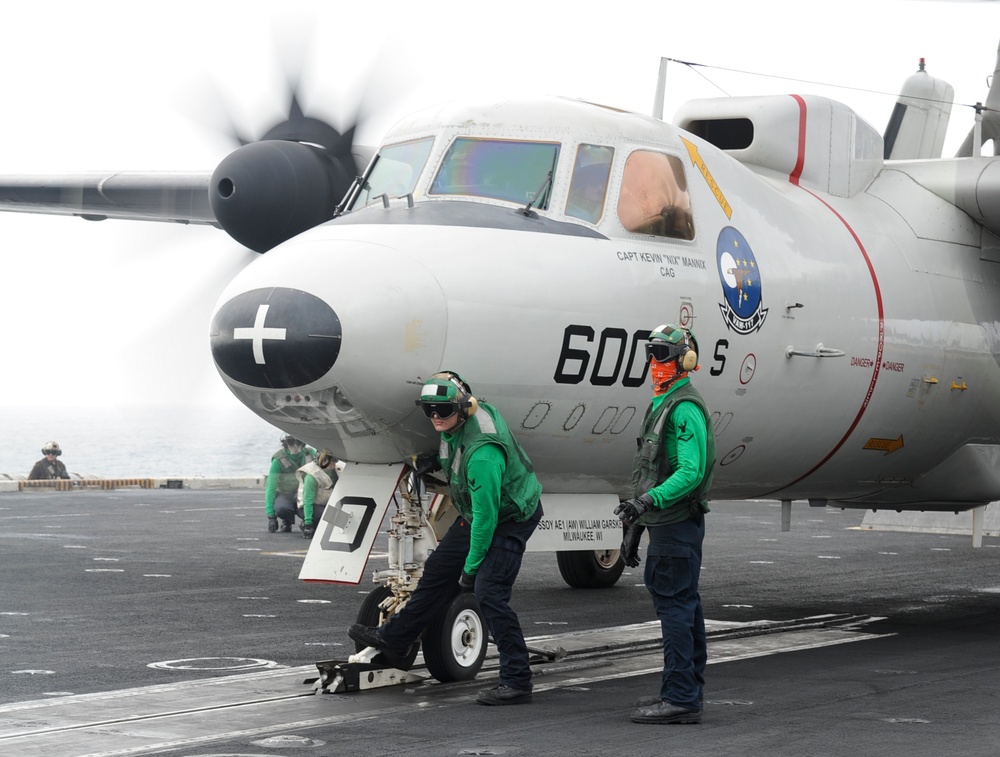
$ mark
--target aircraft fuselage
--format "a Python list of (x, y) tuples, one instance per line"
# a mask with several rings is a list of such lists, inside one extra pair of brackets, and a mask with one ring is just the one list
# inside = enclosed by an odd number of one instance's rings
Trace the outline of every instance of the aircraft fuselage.
[[(690, 328), (699, 343), (701, 368), (691, 376), (712, 411), (718, 450), (713, 497), (829, 500), (848, 505), (960, 509), (1000, 498), (998, 411), (1000, 404), (998, 264), (984, 250), (982, 231), (968, 216), (869, 156), (860, 189), (830, 190), (810, 181), (810, 160), (853, 169), (851, 148), (838, 152), (837, 129), (818, 153), (809, 143), (815, 99), (795, 107), (802, 126), (790, 165), (750, 166), (696, 135), (649, 118), (564, 100), (434, 110), (403, 122), (386, 137), (386, 145), (428, 145), (403, 193), (355, 199), (352, 210), (279, 246), (248, 266), (222, 294), (213, 322), (212, 349), (221, 374), (238, 398), (261, 417), (349, 461), (390, 464), (436, 447), (438, 437), (413, 402), (425, 377), (442, 368), (461, 372), (479, 397), (499, 407), (530, 456), (547, 492), (628, 494), (636, 436), (651, 395), (642, 346), (651, 328), (668, 321)], [(456, 139), (557, 146), (549, 185), (531, 180), (545, 200), (524, 211), (532, 196), (514, 202), (475, 176), (473, 147), (456, 169)], [(570, 208), (582, 147), (609, 148), (604, 198), (596, 221)], [(672, 196), (651, 226), (635, 220), (637, 206), (654, 201), (638, 190)], [(668, 164), (674, 173), (667, 189), (655, 185)], [(470, 188), (454, 190), (459, 175)]]

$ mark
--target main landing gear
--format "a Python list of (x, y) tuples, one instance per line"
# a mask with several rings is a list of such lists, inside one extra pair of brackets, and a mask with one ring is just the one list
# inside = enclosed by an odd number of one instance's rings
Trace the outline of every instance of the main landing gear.
[(556, 553), (558, 568), (563, 579), (570, 587), (583, 589), (606, 588), (613, 586), (624, 572), (625, 564), (618, 549), (608, 550), (562, 551)]

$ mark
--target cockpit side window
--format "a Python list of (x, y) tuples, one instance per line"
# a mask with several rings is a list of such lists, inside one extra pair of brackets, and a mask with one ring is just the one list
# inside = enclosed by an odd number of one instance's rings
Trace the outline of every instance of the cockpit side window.
[(587, 144), (581, 144), (577, 151), (571, 183), (569, 190), (565, 212), (567, 216), (581, 219), (595, 224), (603, 214), (609, 176), (615, 149), (610, 147)]
[(352, 209), (357, 209), (377, 201), (381, 196), (386, 195), (392, 198), (405, 196), (413, 192), (420, 174), (430, 153), (433, 142), (432, 137), (419, 140), (384, 146), (379, 151), (352, 204)]
[(457, 138), (450, 147), (430, 188), (430, 194), (478, 196), (524, 204), (531, 202), (535, 209), (547, 209), (551, 192), (551, 174), (555, 169), (560, 147), (559, 143), (496, 140), (492, 139)]
[(638, 150), (629, 156), (625, 166), (618, 206), (619, 219), (625, 229), (630, 232), (690, 240), (694, 238), (694, 225), (690, 197), (682, 163), (676, 156), (645, 150)]

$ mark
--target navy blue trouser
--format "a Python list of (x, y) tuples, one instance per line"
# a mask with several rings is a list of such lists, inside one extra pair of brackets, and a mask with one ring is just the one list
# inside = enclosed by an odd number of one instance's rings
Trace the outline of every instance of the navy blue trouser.
[(705, 526), (703, 517), (697, 523), (693, 520), (648, 528), (650, 542), (647, 551), (644, 580), (661, 624), (664, 659), (660, 698), (672, 704), (698, 710), (702, 707), (705, 668), (707, 661), (707, 648), (703, 609), (698, 588)]
[[(535, 530), (542, 515), (540, 502), (533, 516), (523, 523), (509, 521), (498, 524), (489, 548), (476, 574), (475, 593), (480, 609), (499, 652), (500, 684), (520, 689), (531, 689), (531, 673), (526, 645), (517, 615), (509, 605), (513, 585), (520, 569), (527, 540)], [(389, 619), (379, 632), (390, 651), (402, 655), (431, 621), (448, 607), (460, 590), (458, 583), (470, 546), (470, 529), (464, 518), (458, 518), (426, 561), (423, 574), (405, 607)]]
[(297, 511), (296, 492), (289, 493), (281, 492), (277, 492), (273, 503), (276, 517), (285, 523), (290, 525), (294, 525)]
[[(320, 504), (313, 503), (313, 525), (318, 525), (322, 518), (326, 507), (326, 503)], [(304, 507), (297, 507), (296, 513), (300, 521), (304, 524), (305, 521), (304, 516)]]

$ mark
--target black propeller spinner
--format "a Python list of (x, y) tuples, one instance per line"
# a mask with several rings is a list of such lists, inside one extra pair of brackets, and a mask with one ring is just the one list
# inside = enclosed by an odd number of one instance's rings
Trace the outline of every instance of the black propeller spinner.
[(259, 141), (246, 143), (222, 160), (213, 173), (209, 189), (211, 207), (221, 227), (240, 243), (262, 254), (288, 239), (333, 217), (335, 208), (359, 172), (351, 152), (355, 126), (342, 134), (324, 121), (304, 115), (293, 88), (288, 118), (271, 128)]

